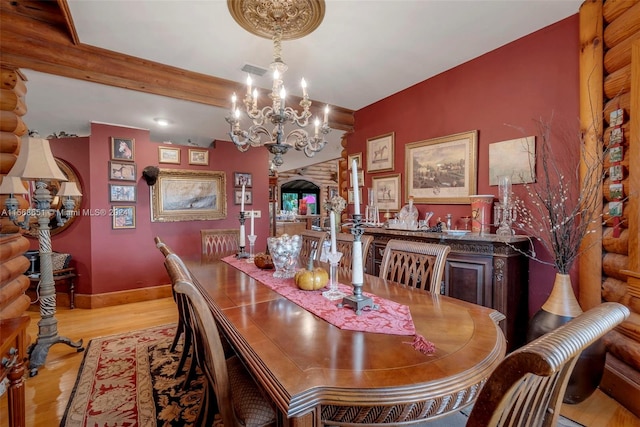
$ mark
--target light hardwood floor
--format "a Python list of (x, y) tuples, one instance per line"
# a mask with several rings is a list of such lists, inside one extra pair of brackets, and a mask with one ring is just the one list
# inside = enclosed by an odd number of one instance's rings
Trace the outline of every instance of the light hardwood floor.
[[(83, 339), (86, 346), (92, 338), (177, 322), (177, 313), (175, 305), (171, 298), (156, 300), (91, 310), (59, 308), (56, 315), (60, 335), (74, 340)], [(56, 344), (50, 348), (46, 362), (35, 377), (26, 380), (26, 403), (27, 413), (26, 426), (31, 427), (47, 427), (58, 426), (63, 414), (77, 375), (84, 353), (78, 353), (73, 349), (63, 344)], [(608, 396), (598, 390), (590, 398), (578, 405), (564, 405), (562, 414), (588, 427), (640, 427), (640, 420)], [(0, 427), (8, 427), (7, 412), (7, 399), (3, 395), (0, 405)], [(37, 336), (39, 313), (29, 311), (32, 320), (28, 330), (33, 340)]]

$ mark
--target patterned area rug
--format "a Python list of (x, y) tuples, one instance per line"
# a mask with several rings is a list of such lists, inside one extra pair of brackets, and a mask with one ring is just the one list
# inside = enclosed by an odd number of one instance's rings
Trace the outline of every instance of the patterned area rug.
[[(169, 350), (175, 331), (175, 325), (166, 325), (128, 333), (93, 339), (88, 346), (60, 427), (153, 427), (192, 426), (197, 417), (205, 383), (203, 375), (198, 371), (198, 378), (192, 381), (187, 391), (182, 390), (185, 374), (173, 378), (182, 351), (181, 343), (173, 354)], [(217, 419), (214, 425), (223, 426)]]

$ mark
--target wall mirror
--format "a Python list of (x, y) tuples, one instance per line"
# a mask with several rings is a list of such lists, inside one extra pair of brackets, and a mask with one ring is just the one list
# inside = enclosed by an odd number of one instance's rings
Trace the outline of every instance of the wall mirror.
[[(70, 165), (66, 161), (55, 158), (57, 165), (67, 178), (69, 182), (75, 182), (80, 192), (84, 194), (82, 186), (79, 177)], [(61, 183), (59, 180), (52, 180), (48, 182), (48, 187), (53, 198), (51, 204), (51, 209), (59, 210), (63, 208), (62, 198), (57, 196)], [(67, 229), (76, 219), (78, 215), (75, 215), (67, 219), (63, 225), (59, 226), (55, 215), (53, 215), (49, 223), (51, 235), (56, 235)], [(38, 237), (37, 217), (31, 217), (29, 223), (29, 229), (26, 231), (25, 236), (37, 239)], [(75, 196), (71, 198), (75, 201), (75, 207), (77, 211), (81, 208), (82, 196)], [(35, 190), (35, 182), (31, 181), (29, 187), (29, 200), (33, 201), (33, 194)]]

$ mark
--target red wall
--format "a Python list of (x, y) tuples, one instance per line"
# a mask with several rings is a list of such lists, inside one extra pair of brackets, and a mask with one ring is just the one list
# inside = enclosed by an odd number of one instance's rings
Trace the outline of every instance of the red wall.
[[(81, 214), (68, 230), (53, 237), (53, 250), (70, 252), (80, 275), (76, 291), (81, 294), (97, 294), (155, 286), (169, 282), (163, 263), (163, 257), (155, 247), (153, 238), (158, 235), (175, 251), (182, 256), (198, 255), (200, 251), (200, 230), (206, 228), (235, 228), (239, 226), (238, 217), (241, 206), (233, 204), (233, 172), (252, 172), (253, 189), (253, 204), (247, 207), (262, 211), (261, 218), (255, 220), (255, 228), (258, 239), (255, 250), (264, 251), (269, 230), (268, 215), (268, 153), (266, 149), (254, 148), (245, 153), (239, 152), (231, 142), (217, 142), (216, 148), (209, 148), (209, 166), (198, 166), (188, 165), (188, 147), (176, 145), (181, 151), (181, 165), (158, 164), (158, 148), (161, 144), (149, 141), (149, 131), (92, 123), (90, 137), (51, 140), (53, 155), (69, 162), (81, 178), (83, 189), (82, 209), (98, 212), (101, 208), (107, 211), (114, 205), (128, 205), (132, 203), (109, 203), (109, 183), (118, 183), (108, 179), (108, 163), (110, 159), (110, 137), (135, 138), (135, 163), (137, 167), (137, 201), (133, 204), (136, 208), (136, 228), (112, 230), (112, 217), (106, 215), (90, 216)], [(170, 169), (223, 171), (226, 175), (227, 217), (221, 220), (160, 223), (151, 223), (149, 187), (141, 177), (142, 170), (149, 165)]]
[[(395, 171), (377, 174), (402, 173), (402, 186), (405, 178), (405, 144), (478, 129), (477, 194), (497, 194), (497, 186), (489, 186), (488, 147), (492, 143), (536, 134), (535, 119), (554, 117), (553, 122), (578, 134), (578, 55), (579, 51), (578, 16), (575, 15), (384, 99), (356, 112), (355, 116), (356, 130), (348, 138), (348, 154), (363, 152), (363, 164), (366, 164), (366, 139), (395, 131)], [(530, 311), (536, 311), (549, 294), (555, 273), (554, 268), (530, 261)], [(416, 205), (422, 217), (426, 211), (435, 211), (434, 219), (452, 213), (454, 219), (470, 213), (470, 205)], [(365, 173), (365, 186), (370, 187), (373, 174)], [(577, 292), (577, 280), (573, 281)]]

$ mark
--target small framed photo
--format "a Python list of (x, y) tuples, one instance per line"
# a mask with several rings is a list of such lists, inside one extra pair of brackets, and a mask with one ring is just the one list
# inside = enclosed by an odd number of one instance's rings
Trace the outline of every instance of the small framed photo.
[(242, 187), (243, 185), (246, 187), (252, 187), (252, 173), (236, 172), (234, 174), (234, 186), (237, 187)]
[(135, 140), (132, 138), (121, 138), (111, 137), (111, 151), (111, 160), (128, 161), (135, 161)]
[(209, 154), (208, 150), (189, 149), (189, 165), (209, 165)]
[[(358, 181), (358, 186), (363, 187), (364, 185), (364, 172), (362, 169), (358, 169), (357, 173)], [(353, 175), (350, 171), (349, 175), (349, 179), (350, 187), (354, 187), (353, 179)]]
[(112, 216), (112, 229), (136, 229), (135, 206), (112, 206), (111, 210)]
[(394, 169), (394, 132), (369, 139), (367, 141), (367, 151), (366, 155), (367, 161), (367, 173), (374, 172), (389, 171)]
[(136, 167), (135, 163), (130, 163), (115, 161), (109, 161), (109, 179), (111, 180), (132, 181), (136, 181)]
[(110, 192), (110, 202), (136, 202), (136, 186), (132, 184), (109, 184)]
[(399, 211), (401, 206), (401, 174), (390, 175), (372, 178), (372, 185), (374, 202), (380, 210)]
[[(234, 192), (234, 204), (237, 205), (241, 205), (242, 197), (242, 190), (240, 189), (235, 189)], [(252, 205), (252, 191), (250, 190), (245, 190), (245, 199), (244, 201), (245, 205)]]
[(609, 155), (610, 157), (610, 162), (614, 163), (623, 161), (623, 147), (619, 145), (610, 149)]
[(355, 159), (358, 170), (362, 168), (362, 152), (358, 152), (360, 153), (356, 153), (349, 155), (348, 156), (348, 170), (352, 170), (353, 162)]
[(172, 164), (180, 164), (180, 148), (170, 147), (159, 147), (159, 163)]

